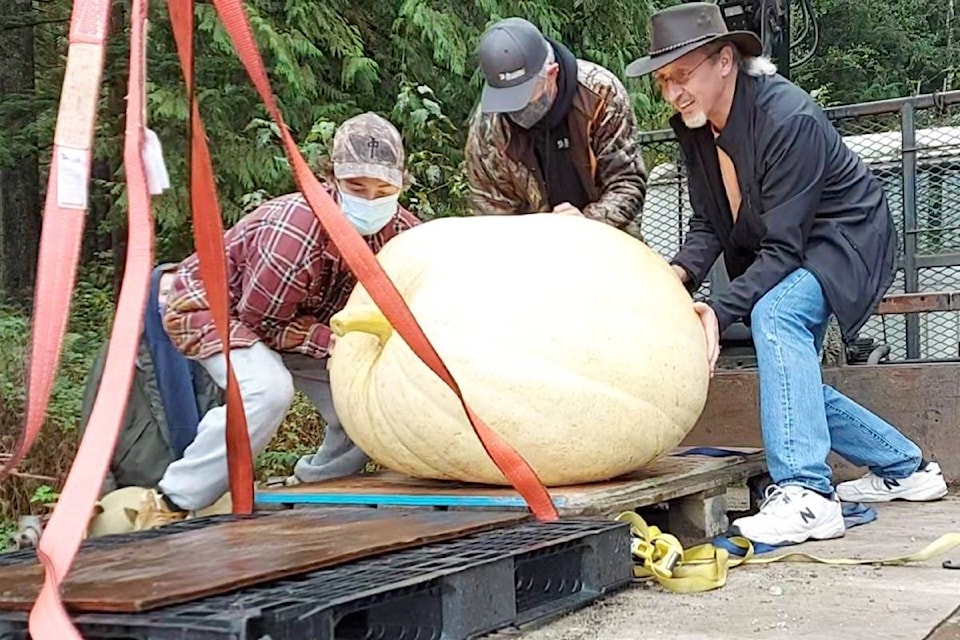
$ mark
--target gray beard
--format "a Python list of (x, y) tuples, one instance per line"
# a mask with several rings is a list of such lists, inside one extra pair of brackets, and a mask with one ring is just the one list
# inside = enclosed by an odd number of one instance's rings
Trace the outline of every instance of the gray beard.
[(707, 124), (707, 117), (703, 111), (698, 111), (688, 115), (682, 115), (682, 119), (685, 125), (686, 126), (691, 129), (701, 128)]

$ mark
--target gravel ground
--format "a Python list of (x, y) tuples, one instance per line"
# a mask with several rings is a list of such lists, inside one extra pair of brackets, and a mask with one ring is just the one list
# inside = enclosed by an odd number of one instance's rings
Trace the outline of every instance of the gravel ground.
[[(907, 567), (833, 566), (798, 563), (746, 566), (731, 570), (725, 587), (711, 592), (685, 595), (669, 593), (655, 584), (637, 584), (577, 612), (515, 636), (530, 640), (640, 640), (669, 638), (673, 640), (799, 639), (804, 638), (850, 640), (923, 640), (936, 625), (960, 605), (960, 571), (943, 570), (941, 563), (946, 557), (960, 563), (960, 547), (942, 557)], [(826, 557), (881, 558), (917, 551), (944, 533), (960, 531), (960, 497), (953, 495), (939, 502), (926, 504), (895, 503), (878, 506), (878, 520), (849, 530), (843, 539), (805, 544), (795, 549)]]

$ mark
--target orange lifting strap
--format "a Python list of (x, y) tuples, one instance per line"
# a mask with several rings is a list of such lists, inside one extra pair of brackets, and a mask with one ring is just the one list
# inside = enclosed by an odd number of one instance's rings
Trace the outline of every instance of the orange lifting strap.
[[(127, 396), (131, 383), (153, 260), (153, 221), (143, 155), (145, 135), (145, 32), (148, 0), (132, 0), (131, 50), (124, 153), (128, 192), (128, 254), (101, 385), (90, 418), (90, 423), (37, 551), (45, 570), (45, 583), (30, 615), (29, 630), (35, 640), (81, 640), (60, 599), (61, 586), (80, 545), (111, 456), (104, 454), (115, 447)], [(86, 210), (94, 126), (105, 53), (111, 0), (75, 0), (71, 19), (67, 65), (55, 134), (38, 263), (25, 426), (11, 459), (0, 471), (0, 481), (23, 459), (35, 440), (45, 416), (58, 364), (74, 285)], [(367, 245), (322, 187), (302, 157), (279, 111), (241, 0), (214, 0), (214, 5), (252, 81), (281, 132), (283, 145), (301, 192), (349, 266), (391, 324), (422, 361), (457, 394), (469, 420), (489, 456), (526, 501), (537, 520), (556, 520), (558, 515), (545, 487), (525, 460), (482, 421), (465, 403), (458, 385)], [(191, 200), (195, 245), (218, 334), (228, 336), (227, 280), (222, 224), (206, 137), (192, 85), (194, 0), (168, 0), (168, 7), (191, 104)], [(240, 393), (227, 353), (227, 444), (230, 487), (235, 514), (250, 514), (253, 509), (253, 465)]]

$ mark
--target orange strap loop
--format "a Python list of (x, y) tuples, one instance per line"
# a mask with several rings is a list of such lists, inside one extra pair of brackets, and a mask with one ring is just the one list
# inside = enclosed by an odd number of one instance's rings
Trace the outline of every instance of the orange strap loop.
[[(131, 51), (123, 159), (128, 189), (128, 244), (125, 271), (100, 389), (90, 415), (89, 425), (53, 513), (36, 550), (45, 570), (43, 587), (29, 617), (29, 633), (38, 640), (82, 640), (63, 607), (60, 589), (78, 550), (111, 458), (104, 453), (114, 449), (125, 406), (132, 380), (146, 297), (149, 290), (154, 236), (148, 186), (142, 151), (144, 145), (145, 27), (147, 12), (146, 0), (132, 0)], [(56, 150), (50, 175), (51, 193), (46, 204), (36, 298), (47, 306), (36, 308), (27, 431), (13, 462), (23, 455), (38, 432), (44, 416), (66, 322), (82, 233), (93, 126), (105, 45), (110, 0), (90, 0), (75, 4), (70, 36), (70, 48), (57, 128), (57, 143), (65, 148), (82, 148), (86, 163), (82, 170), (63, 164), (65, 156)], [(71, 249), (61, 254), (51, 253), (61, 247)], [(83, 193), (81, 198), (65, 198)]]
[[(274, 96), (244, 8), (240, 0), (214, 0), (213, 3), (250, 78), (279, 129), (286, 155), (293, 169), (296, 181), (314, 213), (337, 247), (353, 272), (390, 323), (421, 360), (456, 393), (472, 426), (489, 456), (529, 505), (536, 518), (543, 520), (555, 520), (558, 516), (548, 492), (527, 462), (505, 441), (482, 421), (468, 406), (456, 381), (424, 333), (394, 285), (360, 235), (322, 187), (299, 151), (281, 115)], [(182, 32), (177, 41), (184, 42), (188, 34)], [(205, 136), (194, 136), (205, 147)], [(182, 30), (185, 24), (181, 22), (174, 27)], [(193, 0), (176, 0), (185, 4)]]
[[(30, 633), (37, 640), (81, 640), (61, 602), (61, 586), (75, 558), (110, 460), (104, 452), (114, 449), (132, 380), (153, 259), (153, 222), (143, 156), (145, 88), (145, 29), (148, 0), (131, 0), (131, 52), (124, 152), (124, 165), (128, 186), (128, 250), (124, 277), (101, 384), (86, 431), (60, 497), (37, 549), (45, 571), (44, 585), (29, 617)], [(67, 69), (62, 91), (46, 200), (37, 276), (25, 427), (10, 461), (0, 471), (0, 481), (21, 461), (34, 443), (45, 416), (58, 365), (75, 281), (87, 202), (94, 126), (105, 52), (111, 0), (75, 0), (70, 30)], [(458, 385), (367, 245), (321, 186), (300, 153), (277, 106), (241, 0), (214, 0), (215, 6), (252, 81), (281, 132), (281, 138), (297, 182), (314, 213), (383, 314), (421, 360), (456, 393), (471, 424), (489, 456), (526, 501), (537, 520), (556, 520), (558, 515), (549, 494), (527, 462), (469, 408)], [(191, 106), (191, 202), (196, 250), (217, 333), (229, 336), (229, 312), (223, 230), (206, 136), (193, 90), (193, 0), (168, 0), (168, 6)], [(253, 466), (241, 395), (227, 352), (227, 453), (234, 513), (249, 514), (253, 509)]]

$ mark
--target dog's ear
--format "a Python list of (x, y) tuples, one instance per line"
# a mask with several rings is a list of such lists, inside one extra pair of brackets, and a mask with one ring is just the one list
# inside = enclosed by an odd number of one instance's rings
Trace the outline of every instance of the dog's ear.
[(102, 504), (98, 501), (94, 506), (92, 512), (88, 521), (88, 525), (84, 532), (84, 539), (89, 538), (92, 525), (94, 520), (104, 512), (104, 508)]

